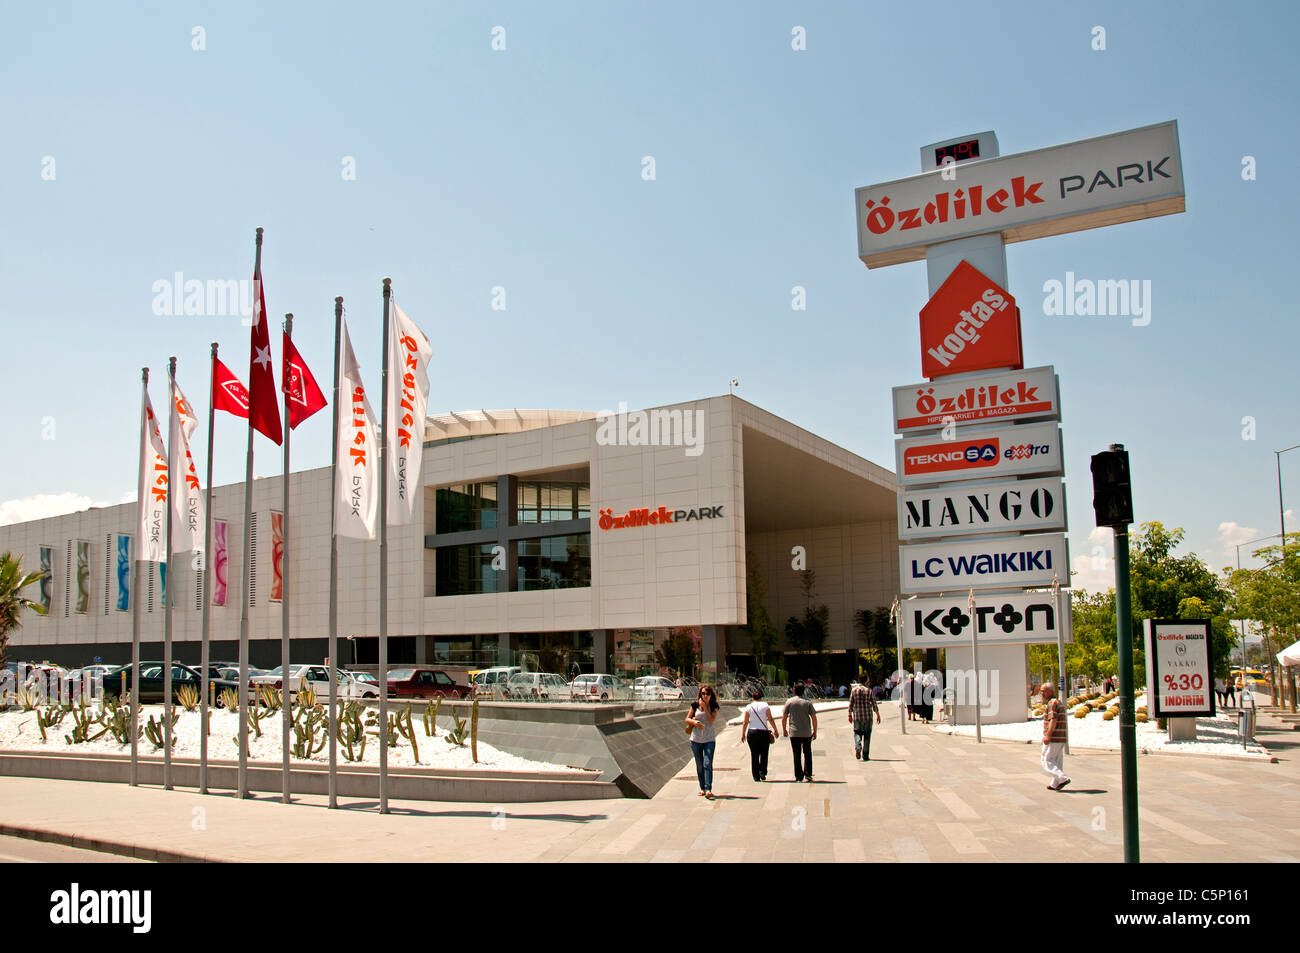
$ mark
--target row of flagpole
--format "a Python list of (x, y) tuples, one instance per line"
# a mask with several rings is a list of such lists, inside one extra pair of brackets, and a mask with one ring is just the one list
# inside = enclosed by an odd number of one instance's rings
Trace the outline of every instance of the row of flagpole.
[[(248, 420), (245, 482), (239, 646), (237, 797), (248, 797), (248, 733), (252, 486), (255, 430), (283, 447), (281, 534), (281, 683), (282, 801), (290, 802), (291, 653), (290, 530), (290, 432), (328, 403), (292, 342), (293, 314), (285, 315), (282, 361), (283, 430), (276, 400), (261, 270), (263, 228), (256, 229), (253, 308), (248, 388), (218, 359), (218, 343), (211, 343), (206, 500), (201, 492), (188, 441), (199, 422), (176, 382), (176, 358), (169, 359), (169, 428), (166, 448), (148, 395), (149, 369), (143, 368), (132, 640), (130, 784), (138, 785), (139, 680), (141, 616), (140, 591), (144, 562), (160, 562), (164, 605), (163, 786), (172, 789), (172, 612), (178, 580), (174, 570), (176, 553), (199, 553), (202, 570), (199, 792), (208, 793), (209, 682), (212, 578), (212, 480), (216, 409)], [(387, 526), (411, 522), (419, 478), (431, 348), (426, 336), (392, 300), (391, 279), (383, 278), (382, 411), (376, 423), (343, 320), (343, 297), (335, 297), (328, 660), (329, 807), (337, 807), (337, 731), (339, 708), (337, 664), (338, 536), (379, 541), (379, 804), (387, 814)], [(347, 451), (341, 471), (340, 454)]]

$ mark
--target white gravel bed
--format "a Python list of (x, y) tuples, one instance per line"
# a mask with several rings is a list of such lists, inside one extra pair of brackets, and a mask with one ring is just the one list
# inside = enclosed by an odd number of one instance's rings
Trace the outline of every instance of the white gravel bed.
[[(1155, 720), (1135, 725), (1138, 752), (1152, 752), (1192, 754), (1209, 754), (1253, 760), (1270, 760), (1266, 750), (1252, 741), (1244, 749), (1238, 740), (1236, 717), (1220, 715), (1213, 718), (1197, 718), (1197, 741), (1169, 741), (1167, 730), (1159, 729)], [(1069, 738), (1071, 747), (1110, 749), (1119, 749), (1119, 718), (1106, 721), (1099, 710), (1081, 719), (1068, 717)], [(1024, 722), (982, 726), (982, 736), (995, 739), (1037, 743), (1041, 741), (1043, 728), (1040, 716)], [(941, 724), (932, 726), (935, 732), (974, 737), (975, 725), (952, 726)], [(1135, 698), (1135, 708), (1146, 703), (1145, 695)]]
[[(444, 719), (440, 718), (437, 737), (425, 736), (422, 720), (413, 713), (412, 720), (419, 751), (419, 762), (415, 761), (410, 743), (399, 737), (397, 748), (388, 749), (389, 767), (418, 767), (443, 769), (531, 772), (567, 772), (588, 778), (594, 774), (590, 770), (528, 759), (503, 752), (481, 740), (478, 744), (478, 762), (474, 763), (470, 747), (456, 747), (445, 740)], [(65, 739), (73, 727), (72, 712), (65, 715), (61, 723), (45, 730), (49, 740), (43, 742), (36, 719), (37, 712), (0, 711), (0, 750), (23, 751), (49, 751), (92, 755), (98, 753), (130, 755), (130, 744), (119, 745), (109, 732), (92, 742), (69, 744)], [(238, 714), (221, 709), (210, 711), (209, 757), (215, 760), (237, 760)], [(249, 725), (250, 761), (282, 763), (281, 717), (277, 714), (262, 718), (260, 739)], [(198, 759), (200, 744), (200, 713), (181, 710), (179, 719), (173, 729), (173, 756)], [(142, 730), (152, 714), (157, 722), (162, 715), (162, 705), (141, 706), (141, 731), (137, 748), (141, 756), (162, 757), (162, 749), (155, 749)], [(364, 761), (354, 763), (377, 766), (379, 759), (378, 737), (372, 734), (366, 741)], [(307, 762), (326, 764), (329, 758), (328, 745)], [(346, 767), (343, 744), (338, 745), (338, 764)], [(295, 740), (290, 727), (290, 745)]]

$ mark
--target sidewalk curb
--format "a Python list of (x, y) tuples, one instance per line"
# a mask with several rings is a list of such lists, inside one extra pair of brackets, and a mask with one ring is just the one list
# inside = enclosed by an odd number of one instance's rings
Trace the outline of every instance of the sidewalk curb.
[[(1170, 751), (1159, 749), (1138, 748), (1138, 754), (1146, 755), (1210, 758), (1222, 761), (1252, 763), (1279, 763), (1279, 759), (1256, 739), (1254, 743), (1264, 750), (1264, 757), (1245, 757), (1207, 752), (1183, 751)], [(1071, 749), (1083, 752), (1121, 753), (1121, 748), (1117, 746), (1088, 746), (1071, 744)], [(1032, 740), (1021, 740), (1001, 738), (984, 738), (983, 743), (1000, 743), (1016, 745), (1032, 745), (1036, 743)], [(933, 725), (929, 727), (933, 733), (943, 736), (974, 740), (973, 736), (938, 730), (941, 726)]]
[(0, 824), (0, 836), (11, 836), (41, 842), (53, 843), (74, 848), (129, 857), (152, 862), (173, 863), (221, 863), (222, 861), (194, 854), (145, 847), (118, 841), (112, 841), (78, 835), (73, 835), (37, 828), (19, 827), (7, 824)]

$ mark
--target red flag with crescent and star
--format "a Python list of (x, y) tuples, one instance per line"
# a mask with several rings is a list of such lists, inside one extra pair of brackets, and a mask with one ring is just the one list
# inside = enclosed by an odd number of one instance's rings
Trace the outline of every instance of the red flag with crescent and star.
[(313, 376), (295, 347), (289, 335), (285, 334), (283, 338), (283, 346), (284, 366), (282, 376), (288, 398), (288, 408), (289, 424), (292, 430), (318, 411), (327, 406), (327, 401)]
[(260, 266), (255, 267), (254, 282), (254, 320), (251, 334), (248, 415), (250, 425), (279, 446), (282, 442), (282, 432), (278, 404), (278, 393), (274, 377)]

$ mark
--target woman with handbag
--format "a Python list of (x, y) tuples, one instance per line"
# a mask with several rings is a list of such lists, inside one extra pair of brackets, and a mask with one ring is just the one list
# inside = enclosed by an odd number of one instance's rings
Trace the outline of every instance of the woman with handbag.
[(685, 726), (690, 739), (697, 770), (697, 776), (700, 787), (699, 794), (711, 800), (714, 796), (712, 790), (713, 760), (716, 747), (716, 733), (715, 722), (720, 706), (712, 686), (705, 685), (700, 688), (696, 702), (692, 704)]
[(756, 689), (752, 694), (752, 702), (744, 711), (742, 724), (741, 741), (749, 744), (751, 756), (751, 770), (754, 782), (766, 781), (770, 743), (777, 737), (776, 725), (768, 704), (762, 700), (762, 692)]

